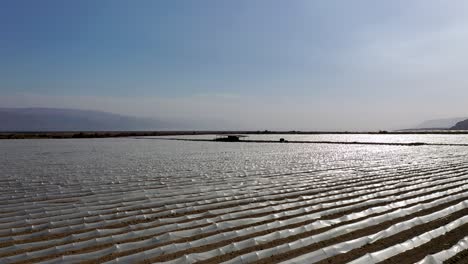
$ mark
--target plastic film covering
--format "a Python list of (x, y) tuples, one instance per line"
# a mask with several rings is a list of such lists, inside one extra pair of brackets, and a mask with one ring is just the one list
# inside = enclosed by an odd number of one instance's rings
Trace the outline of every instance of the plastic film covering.
[[(183, 250), (245, 236), (244, 240), (211, 251), (188, 255), (171, 262), (178, 263), (194, 262), (309, 231), (359, 218), (361, 225), (347, 225), (326, 234), (327, 236), (364, 228), (385, 220), (439, 204), (425, 201), (433, 198), (441, 203), (456, 199), (468, 181), (467, 168), (460, 160), (449, 155), (435, 157), (432, 165), (425, 163), (424, 155), (409, 155), (405, 161), (420, 161), (412, 164), (402, 162), (401, 153), (392, 156), (397, 147), (381, 153), (394, 157), (394, 164), (389, 164), (389, 156), (370, 155), (372, 166), (364, 166), (361, 162), (366, 152), (352, 150), (353, 156), (339, 157), (344, 150), (322, 152), (327, 158), (317, 156), (318, 163), (311, 165), (311, 155), (302, 160), (295, 147), (289, 162), (284, 163), (284, 152), (276, 165), (260, 156), (254, 167), (244, 170), (238, 169), (246, 163), (244, 152), (240, 153), (237, 165), (233, 167), (230, 158), (223, 168), (218, 167), (221, 161), (216, 154), (206, 159), (198, 156), (188, 165), (184, 151), (169, 162), (161, 155), (162, 162), (150, 155), (143, 156), (136, 160), (151, 156), (151, 165), (157, 163), (157, 171), (147, 171), (143, 174), (135, 175), (146, 168), (127, 168), (104, 176), (101, 169), (91, 172), (100, 174), (82, 178), (83, 174), (68, 174), (63, 170), (57, 170), (57, 175), (51, 178), (53, 166), (41, 177), (36, 170), (32, 172), (24, 183), (14, 178), (25, 174), (12, 171), (3, 178), (0, 199), (10, 201), (0, 204), (0, 241), (10, 246), (1, 248), (0, 263), (19, 262), (41, 257), (46, 259), (45, 263), (72, 263), (87, 260), (91, 261), (115, 253), (127, 255), (129, 250), (147, 247), (145, 252), (124, 256), (111, 262), (133, 262)], [(329, 255), (348, 250), (354, 244), (345, 243), (340, 246), (321, 250)], [(319, 220), (325, 216), (348, 210), (356, 212), (335, 219)], [(270, 252), (261, 251), (240, 258), (246, 260), (266, 257)], [(74, 159), (66, 159), (55, 163), (59, 156), (54, 156), (51, 165), (69, 164)], [(287, 250), (306, 244), (306, 241), (288, 243)], [(306, 221), (302, 227), (288, 229), (282, 227)], [(195, 240), (195, 236), (211, 232), (209, 236)], [(375, 213), (384, 214), (381, 218), (369, 217)], [(264, 231), (266, 235), (255, 237), (255, 233)], [(175, 243), (183, 237), (187, 243)], [(77, 167), (70, 167), (68, 172), (73, 173)], [(167, 164), (179, 164), (175, 167), (167, 168)], [(401, 209), (405, 206), (412, 206), (412, 210)], [(129, 147), (123, 152), (127, 158)], [(307, 154), (316, 155), (317, 149)], [(75, 251), (87, 253), (71, 254)], [(325, 238), (317, 235), (316, 240)], [(359, 207), (371, 207), (364, 210)], [(203, 166), (199, 171), (196, 166)], [(79, 166), (87, 166), (80, 162)]]
[[(252, 261), (256, 261), (263, 258), (286, 252), (292, 249), (296, 249), (320, 242), (321, 241), (360, 229), (371, 225), (375, 225), (392, 219), (410, 214), (420, 210), (413, 210), (420, 205), (412, 207), (398, 210), (394, 212), (380, 216), (371, 218), (352, 224), (335, 228), (317, 235), (302, 239), (275, 247), (243, 255), (226, 262), (227, 263), (236, 263), (240, 262), (245, 263), (245, 259), (248, 259), (248, 262)], [(461, 203), (423, 217), (418, 217), (395, 225), (384, 231), (369, 236), (370, 240), (367, 241), (371, 243), (375, 240), (377, 240), (413, 227), (439, 218), (451, 213), (464, 209), (468, 207), (468, 202), (461, 202)], [(367, 237), (364, 237), (357, 240), (353, 246), (360, 247), (362, 243), (366, 243)], [(325, 254), (321, 257), (325, 258), (330, 257)], [(314, 258), (318, 258), (314, 255), (318, 252), (313, 252)], [(301, 257), (307, 257), (307, 253)], [(425, 207), (430, 208), (436, 205)]]
[(450, 248), (434, 254), (426, 256), (423, 260), (422, 260), (416, 263), (419, 264), (440, 264), (461, 252), (468, 249), (468, 236), (459, 241), (459, 242)]
[[(166, 203), (180, 202), (184, 203), (184, 208), (180, 208), (174, 209), (173, 205), (179, 207), (181, 204), (176, 204), (164, 205), (164, 202), (148, 202), (153, 197), (145, 196), (144, 200), (148, 200), (147, 206), (163, 206), (166, 211), (172, 208), (170, 211), (156, 214), (147, 211), (125, 212), (118, 212), (112, 215), (104, 215), (118, 209), (99, 210), (101, 211), (88, 210), (83, 213), (83, 208), (65, 209), (61, 209), (53, 211), (47, 211), (39, 213), (32, 213), (28, 210), (23, 211), (23, 215), (4, 218), (1, 222), (8, 221), (7, 223), (0, 223), (0, 228), (5, 228), (13, 226), (17, 226), (27, 224), (40, 224), (45, 221), (56, 225), (60, 223), (67, 225), (74, 224), (70, 221), (83, 221), (106, 220), (118, 216), (130, 216), (121, 220), (134, 220), (141, 214), (147, 214), (146, 217), (154, 217), (163, 216), (174, 213), (182, 213), (188, 210), (191, 206), (195, 209), (207, 209), (209, 205), (197, 207), (196, 204), (202, 204), (216, 201), (218, 205), (226, 205), (229, 203), (236, 203), (231, 201), (225, 204), (221, 201), (226, 198), (209, 199), (190, 204), (187, 202), (192, 200), (188, 198), (182, 199), (172, 199)], [(123, 203), (113, 204), (120, 210), (133, 210), (142, 205), (127, 206), (128, 202)], [(367, 188), (371, 187), (375, 188), (388, 186), (393, 181), (388, 181), (384, 183), (372, 184), (359, 188)], [(282, 197), (282, 194), (275, 195), (270, 193), (264, 198), (277, 198)], [(37, 208), (39, 204), (30, 205), (29, 203), (28, 208)], [(97, 202), (102, 203), (102, 201), (94, 199), (86, 202)], [(395, 184), (403, 185), (403, 182), (395, 180)], [(51, 207), (47, 205), (42, 210), (46, 210)], [(322, 193), (329, 196), (333, 192)], [(60, 208), (64, 206), (53, 206), (53, 208)], [(68, 218), (63, 223), (63, 218)], [(257, 199), (251, 199), (253, 203)], [(317, 191), (323, 190), (319, 187)], [(323, 188), (324, 192), (328, 188)], [(17, 213), (22, 213), (19, 209)], [(359, 187), (354, 189), (358, 191)], [(110, 224), (113, 222), (105, 222)], [(70, 219), (72, 218), (79, 218), (77, 219)], [(141, 203), (141, 201), (136, 202)]]
[[(91, 246), (96, 246), (104, 242), (111, 243), (116, 243), (126, 239), (136, 238), (140, 236), (168, 232), (175, 229), (190, 227), (191, 224), (203, 224), (210, 223), (218, 219), (204, 219), (199, 221), (180, 224), (173, 224), (137, 231), (131, 231), (127, 228), (104, 230), (97, 230), (80, 234), (73, 235), (69, 238), (65, 238), (60, 240), (51, 240), (47, 242), (40, 242), (28, 244), (11, 246), (8, 250), (24, 249), (33, 246), (43, 246), (49, 243), (63, 243), (73, 239), (80, 239), (88, 237), (101, 236), (105, 236), (117, 232), (129, 231), (127, 233), (80, 242), (74, 243), (74, 248), (78, 249)], [(395, 198), (391, 196), (384, 199), (369, 200), (358, 205), (347, 206), (314, 214), (291, 219), (284, 221), (277, 221), (270, 224), (248, 228), (243, 230), (220, 235), (210, 240), (204, 240), (205, 243), (215, 242), (231, 238), (240, 235), (244, 235), (272, 228), (276, 228), (282, 225), (290, 224), (304, 221), (320, 217), (321, 215), (325, 215), (355, 208), (368, 204), (369, 205), (384, 201), (390, 201)], [(171, 240), (216, 230), (221, 230), (235, 226), (251, 223), (258, 221), (245, 220), (232, 222), (216, 223), (204, 228), (192, 229), (172, 233), (163, 235), (147, 240), (136, 242), (129, 244), (122, 244), (126, 247), (120, 247), (126, 250), (134, 249), (143, 246), (156, 245)], [(364, 212), (343, 218), (336, 219), (327, 223), (321, 222), (314, 224), (318, 228), (342, 221), (364, 216), (371, 213), (381, 212), (416, 202), (420, 202), (425, 200), (460, 191), (459, 187), (443, 192), (437, 193), (427, 196), (422, 196), (417, 198), (387, 206), (374, 208)], [(345, 202), (326, 204), (299, 210), (300, 213), (321, 208), (351, 203), (375, 197), (375, 194), (354, 199), (348, 200)], [(38, 257), (50, 254), (51, 249), (34, 252), (34, 255)], [(59, 246), (54, 249), (67, 249), (69, 246)], [(279, 217), (285, 214), (271, 215), (274, 217)], [(24, 255), (22, 259), (26, 259), (31, 256)], [(446, 185), (449, 186), (454, 185), (454, 182)], [(261, 221), (267, 218), (261, 218)]]
[[(444, 213), (451, 213), (458, 208), (461, 210), (468, 206), (467, 202), (459, 203), (453, 208), (448, 208), (451, 212), (441, 211), (428, 215), (397, 224), (385, 230), (372, 235), (341, 243), (334, 245), (309, 253), (300, 256), (283, 262), (285, 264), (312, 263), (347, 252), (365, 245), (373, 243), (378, 240), (388, 237), (421, 224), (429, 222), (444, 216)], [(431, 236), (427, 234), (424, 234), (413, 239), (384, 250), (380, 253), (374, 253), (368, 254), (362, 257), (364, 262), (355, 262), (358, 263), (376, 263), (371, 261), (371, 258), (376, 259), (383, 256), (392, 256), (398, 254), (415, 247), (416, 243), (423, 244), (429, 241), (436, 236)], [(446, 228), (446, 232), (455, 228), (463, 224), (467, 221), (467, 218), (461, 218), (445, 226)], [(380, 261), (386, 259), (386, 258), (379, 260)]]
[[(67, 215), (67, 211), (62, 211), (56, 212), (58, 217), (47, 217), (46, 219), (51, 227), (61, 224), (73, 229), (73, 226), (69, 226), (75, 224), (78, 221), (92, 221), (99, 220), (104, 221), (107, 219), (113, 218), (116, 216), (120, 217), (129, 215), (131, 215), (125, 218), (121, 218), (120, 220), (134, 220), (142, 216), (139, 214), (144, 214), (144, 211), (139, 211), (127, 213), (128, 212), (108, 215), (99, 215), (91, 217), (85, 217), (88, 215), (97, 214), (110, 213), (106, 210), (97, 212), (90, 211), (83, 213)], [(0, 224), (1, 227), (5, 228), (9, 225), (36, 224), (41, 224), (42, 219), (37, 215), (32, 215), (30, 214), (22, 217), (28, 217), (28, 220), (24, 222), (16, 217), (3, 219), (10, 222)], [(181, 208), (181, 211), (175, 210), (154, 214), (146, 213), (146, 217), (159, 217), (174, 213), (178, 213), (183, 212)], [(366, 188), (376, 188), (381, 187), (386, 185), (381, 183), (380, 185), (376, 184), (366, 186)], [(108, 221), (104, 223), (99, 223), (103, 225), (106, 223), (111, 224), (116, 222), (117, 220), (112, 221)], [(76, 217), (80, 218), (73, 220), (74, 219), (63, 220), (65, 217), (69, 218)], [(215, 210), (209, 213), (219, 213), (224, 211)], [(74, 227), (78, 229), (83, 227), (83, 225), (79, 225)], [(315, 197), (308, 196), (303, 199), (310, 199)], [(333, 197), (323, 197), (324, 201)], [(12, 229), (12, 232), (21, 231), (18, 229)], [(359, 191), (359, 188), (355, 188), (350, 190)], [(343, 197), (346, 197), (346, 194), (342, 194)], [(222, 210), (226, 210), (227, 213), (227, 209), (220, 209)], [(172, 221), (178, 219), (171, 219)], [(187, 208), (183, 209), (187, 211)]]
[[(340, 222), (354, 219), (396, 208), (436, 197), (440, 194), (435, 193), (426, 197), (420, 197), (414, 198), (403, 203), (399, 202), (383, 206), (371, 208), (363, 211), (347, 215), (336, 219), (315, 221), (316, 222), (296, 228), (278, 231), (265, 235), (230, 244), (221, 248), (201, 253), (190, 254), (174, 261), (170, 261), (167, 263), (178, 263), (182, 261), (196, 261), (213, 257), (219, 255), (221, 251), (224, 254), (271, 241), (304, 232), (332, 225)], [(256, 258), (261, 258), (288, 251), (288, 250), (304, 246), (315, 243), (353, 231), (416, 212), (425, 208), (430, 208), (439, 204), (466, 197), (468, 197), (468, 193), (463, 193), (451, 196), (426, 204), (420, 204), (408, 208), (400, 209), (391, 213), (366, 219), (353, 224), (342, 226), (314, 236), (309, 238), (290, 243), (274, 248), (241, 256), (231, 261), (232, 264), (245, 258), (259, 260)], [(140, 261), (150, 257), (154, 257), (163, 254), (183, 250), (192, 247), (200, 246), (204, 244), (218, 242), (231, 237), (222, 235), (210, 237), (187, 243), (173, 244), (147, 251), (143, 254), (134, 254), (114, 260), (108, 263), (114, 263), (132, 261)], [(385, 232), (380, 232), (374, 235), (371, 239), (376, 240), (387, 236), (385, 234), (394, 234), (420, 224), (434, 220), (443, 215), (464, 209), (468, 204), (468, 202), (458, 204), (426, 216), (418, 218), (402, 223), (396, 225)], [(340, 246), (340, 251), (344, 251), (342, 247), (351, 248), (349, 243), (347, 242)], [(243, 232), (232, 232), (233, 237)], [(456, 191), (450, 190), (449, 193)]]
[(350, 262), (350, 264), (355, 264), (376, 263), (380, 262), (398, 254), (412, 249), (420, 246), (430, 241), (431, 239), (436, 238), (461, 226), (468, 223), (468, 216), (465, 216), (446, 225), (430, 231), (413, 238), (402, 243), (385, 249), (377, 252), (369, 253), (362, 257)]

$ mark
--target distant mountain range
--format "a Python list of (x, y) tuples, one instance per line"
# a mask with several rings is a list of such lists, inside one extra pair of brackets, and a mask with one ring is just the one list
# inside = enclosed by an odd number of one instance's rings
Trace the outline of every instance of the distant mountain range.
[(127, 131), (150, 130), (160, 130), (173, 129), (178, 128), (176, 124), (148, 118), (141, 118), (126, 116), (104, 112), (96, 111), (68, 109), (46, 108), (0, 108), (0, 131), (87, 131)]
[[(106, 112), (87, 110), (52, 108), (0, 108), (0, 131), (16, 132), (37, 131), (49, 132), (50, 131), (137, 131), (160, 130), (182, 130), (187, 129), (187, 125), (191, 127), (196, 127), (196, 124), (190, 124), (184, 121), (185, 127), (180, 124), (149, 118), (142, 118), (120, 115)], [(468, 118), (451, 118), (449, 119), (439, 119), (426, 121), (412, 129), (407, 129), (403, 131), (420, 130), (468, 130)]]

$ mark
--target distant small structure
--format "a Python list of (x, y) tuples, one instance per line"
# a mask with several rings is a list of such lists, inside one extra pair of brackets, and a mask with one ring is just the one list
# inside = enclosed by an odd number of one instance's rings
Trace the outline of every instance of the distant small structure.
[(244, 135), (217, 135), (215, 139), (215, 141), (232, 142), (236, 142), (240, 141), (241, 138), (248, 137)]
[(284, 144), (285, 140), (284, 138), (280, 138), (279, 140), (282, 144), (283, 142)]

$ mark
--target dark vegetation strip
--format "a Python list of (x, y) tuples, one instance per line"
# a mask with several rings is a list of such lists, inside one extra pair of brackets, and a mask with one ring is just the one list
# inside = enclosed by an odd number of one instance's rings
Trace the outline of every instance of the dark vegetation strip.
[(53, 139), (76, 138), (101, 138), (124, 137), (135, 137), (158, 136), (196, 135), (210, 135), (217, 134), (221, 135), (226, 134), (253, 134), (258, 135), (263, 134), (267, 135), (272, 134), (305, 135), (336, 134), (365, 134), (369, 135), (378, 134), (391, 134), (402, 135), (415, 134), (419, 135), (424, 134), (444, 134), (451, 135), (468, 134), (468, 131), (450, 130), (426, 131), (387, 131), (365, 132), (321, 131), (271, 131), (266, 130), (262, 131), (56, 131), (52, 132), (38, 131), (23, 132), (11, 131), (0, 132), (0, 139)]
[(217, 140), (203, 139), (191, 139), (169, 138), (138, 138), (141, 139), (146, 139), (169, 140), (186, 141), (209, 142), (222, 142), (227, 143), (225, 142), (234, 143), (278, 143), (285, 144), (289, 143), (302, 144), (325, 144), (348, 145), (373, 145), (396, 146), (468, 146), (468, 144), (463, 144), (459, 143), (455, 144), (447, 143), (436, 143), (414, 142), (402, 143), (390, 142), (369, 142), (347, 141), (283, 141), (281, 142), (277, 140), (250, 140), (228, 141)]

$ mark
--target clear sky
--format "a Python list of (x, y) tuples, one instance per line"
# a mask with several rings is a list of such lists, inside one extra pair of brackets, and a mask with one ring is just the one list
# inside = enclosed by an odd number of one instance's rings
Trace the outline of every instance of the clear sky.
[(396, 129), (415, 125), (427, 119), (468, 116), (468, 1), (405, 0), (379, 1), (371, 0), (337, 1), (291, 0), (190, 0), (144, 1), (95, 0), (65, 1), (6, 0), (0, 2), (0, 107), (60, 107), (101, 110), (124, 114), (176, 120), (200, 120), (201, 128), (228, 129), (354, 130)]

